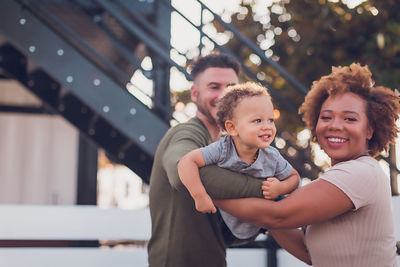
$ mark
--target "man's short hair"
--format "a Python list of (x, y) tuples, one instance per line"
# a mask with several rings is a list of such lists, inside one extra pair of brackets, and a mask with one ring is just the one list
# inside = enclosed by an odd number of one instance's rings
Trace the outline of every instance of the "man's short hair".
[(232, 68), (238, 76), (240, 69), (240, 65), (238, 61), (234, 58), (226, 54), (218, 53), (214, 53), (203, 57), (199, 57), (196, 61), (192, 63), (191, 68), (191, 76), (194, 81), (196, 77), (207, 69), (212, 67), (221, 68)]

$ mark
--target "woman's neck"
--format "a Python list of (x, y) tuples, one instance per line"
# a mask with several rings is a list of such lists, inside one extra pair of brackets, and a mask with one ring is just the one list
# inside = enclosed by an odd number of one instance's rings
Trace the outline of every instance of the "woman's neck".
[(336, 160), (331, 158), (331, 166), (333, 166), (341, 162), (352, 160), (355, 160), (361, 157), (370, 156), (368, 152), (364, 152), (366, 153), (361, 154), (356, 157), (350, 159), (344, 160)]

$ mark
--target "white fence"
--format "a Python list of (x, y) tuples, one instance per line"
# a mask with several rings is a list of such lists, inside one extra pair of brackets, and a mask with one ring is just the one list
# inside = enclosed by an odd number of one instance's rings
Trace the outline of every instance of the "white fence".
[[(0, 213), (3, 217), (0, 221), (0, 240), (99, 240), (147, 240), (150, 236), (151, 228), (149, 212), (148, 208), (135, 210), (123, 210), (115, 208), (105, 209), (94, 206), (65, 206), (13, 205), (0, 205)], [(145, 248), (130, 248), (126, 249), (110, 248), (21, 248), (9, 247), (0, 249), (0, 258), (3, 265), (9, 267), (38, 266), (59, 266), (64, 267), (75, 266), (96, 267), (119, 266), (147, 266), (147, 253)], [(240, 267), (244, 266), (261, 267), (267, 267), (267, 257), (266, 250), (260, 249), (228, 249), (227, 256), (228, 267)], [(284, 267), (288, 266), (295, 267), (307, 266), (283, 250), (278, 250), (278, 267)], [(396, 241), (400, 241), (400, 197), (393, 197), (393, 205)], [(400, 267), (400, 255), (396, 259)]]

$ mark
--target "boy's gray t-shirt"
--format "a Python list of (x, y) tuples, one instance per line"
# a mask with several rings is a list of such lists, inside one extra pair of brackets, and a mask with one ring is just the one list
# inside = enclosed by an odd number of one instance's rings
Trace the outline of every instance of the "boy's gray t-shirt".
[[(201, 151), (206, 165), (211, 165), (216, 164), (217, 166), (248, 175), (261, 179), (265, 179), (269, 177), (275, 177), (280, 180), (286, 179), (292, 171), (292, 166), (282, 156), (276, 148), (270, 146), (264, 149), (260, 149), (256, 161), (250, 165), (239, 158), (231, 136), (230, 135), (220, 138), (220, 140), (202, 148)], [(259, 232), (260, 228), (256, 226), (244, 222), (224, 211), (220, 210), (223, 219), (233, 234), (240, 239), (246, 239), (255, 235)]]

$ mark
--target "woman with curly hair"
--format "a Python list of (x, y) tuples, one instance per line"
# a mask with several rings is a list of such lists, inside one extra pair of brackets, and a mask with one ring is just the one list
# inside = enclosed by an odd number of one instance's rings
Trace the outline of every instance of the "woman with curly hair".
[[(342, 266), (340, 267), (396, 266), (396, 249), (391, 202), (390, 181), (374, 158), (380, 152), (388, 149), (388, 145), (394, 142), (398, 132), (396, 125), (400, 110), (399, 97), (390, 89), (380, 86), (374, 86), (368, 67), (353, 63), (348, 67), (332, 67), (332, 73), (314, 82), (299, 111), (312, 134), (312, 140), (318, 143), (330, 158), (332, 167), (327, 170), (316, 180), (294, 191), (286, 198), (278, 202), (253, 198), (222, 200), (215, 200), (216, 205), (233, 215), (245, 221), (268, 229), (280, 245), (299, 259), (316, 267)], [(295, 229), (302, 226), (304, 230)]]

